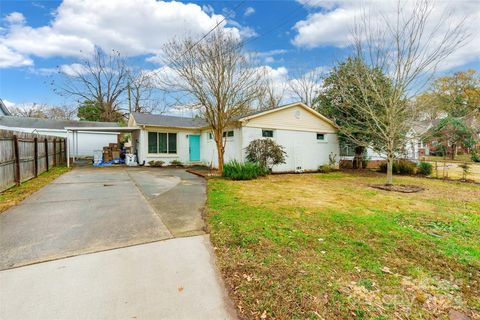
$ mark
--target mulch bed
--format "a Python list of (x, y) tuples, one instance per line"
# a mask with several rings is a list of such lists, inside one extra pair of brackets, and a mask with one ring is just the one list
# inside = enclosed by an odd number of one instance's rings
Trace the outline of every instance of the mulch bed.
[(209, 177), (220, 176), (220, 174), (215, 170), (211, 171), (201, 170), (190, 169), (186, 169), (187, 172), (194, 174), (201, 177), (207, 178)]
[(368, 185), (373, 188), (389, 191), (392, 191), (404, 193), (414, 193), (419, 192), (425, 190), (425, 188), (419, 186), (411, 185), (402, 185), (404, 184), (396, 185), (375, 184), (373, 185)]

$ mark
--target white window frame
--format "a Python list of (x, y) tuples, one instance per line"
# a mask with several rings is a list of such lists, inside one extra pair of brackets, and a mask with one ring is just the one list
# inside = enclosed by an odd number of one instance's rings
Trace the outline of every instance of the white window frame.
[[(235, 137), (235, 133), (234, 130), (225, 130), (222, 135), (223, 138), (226, 139), (233, 139)], [(231, 131), (232, 135), (230, 137), (229, 134)]]
[[(316, 137), (316, 141), (320, 143), (326, 143), (327, 141), (327, 135), (326, 133), (318, 132), (317, 132), (315, 136)], [(318, 139), (318, 135), (323, 135), (323, 139)]]
[[(147, 131), (147, 154), (150, 156), (178, 156), (179, 134), (178, 132), (173, 132), (153, 131)], [(159, 152), (155, 153), (151, 153), (149, 149), (149, 133), (155, 133), (157, 136), (157, 151), (159, 151), (159, 134), (163, 133), (167, 134), (167, 153), (163, 153)], [(169, 153), (169, 135), (171, 134), (175, 134), (176, 136), (175, 140), (176, 144), (176, 149), (175, 153)]]
[[(271, 129), (260, 129), (262, 130), (261, 133), (262, 138), (274, 138), (275, 136), (275, 130)], [(272, 136), (270, 137), (265, 137), (263, 134), (264, 131), (270, 131), (272, 132)]]

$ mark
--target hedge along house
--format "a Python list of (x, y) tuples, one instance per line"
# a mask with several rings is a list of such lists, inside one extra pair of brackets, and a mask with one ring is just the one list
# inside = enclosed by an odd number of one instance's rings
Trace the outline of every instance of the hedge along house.
[[(231, 160), (245, 161), (245, 149), (254, 139), (270, 138), (283, 147), (286, 152), (286, 163), (274, 167), (273, 172), (288, 172), (317, 170), (320, 165), (329, 163), (329, 154), (339, 156), (339, 145), (336, 127), (332, 121), (302, 103), (293, 103), (269, 110), (252, 113), (238, 119), (223, 134), (226, 141), (224, 158), (226, 163)], [(140, 129), (132, 133), (133, 146), (140, 163), (159, 160), (169, 163), (174, 160), (180, 161), (185, 164), (201, 164), (214, 167), (218, 166), (216, 145), (209, 126), (203, 119), (131, 113), (128, 123), (128, 127), (136, 127)]]

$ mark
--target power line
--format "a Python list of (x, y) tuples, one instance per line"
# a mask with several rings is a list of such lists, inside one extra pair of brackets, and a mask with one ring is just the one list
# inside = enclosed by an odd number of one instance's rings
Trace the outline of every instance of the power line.
[(271, 28), (265, 32), (257, 36), (241, 42), (242, 45), (246, 45), (246, 44), (257, 40), (269, 34), (293, 19), (294, 18), (296, 18), (296, 14), (294, 14), (305, 6), (309, 4), (311, 0), (307, 0), (303, 5), (296, 8), (293, 12), (289, 13), (283, 17), (281, 22), (277, 24), (272, 28)]
[[(228, 15), (226, 15), (211, 29), (205, 34), (196, 42), (189, 48), (185, 50), (182, 54), (177, 57), (179, 58), (174, 59), (175, 62), (179, 62), (177, 61), (182, 58), (196, 46), (204, 39), (222, 24), (228, 17)], [(235, 12), (241, 5), (243, 5), (244, 4), (246, 0), (243, 0), (236, 6), (231, 10)], [(169, 64), (163, 65), (166, 66), (167, 66), (171, 64), (170, 62)]]

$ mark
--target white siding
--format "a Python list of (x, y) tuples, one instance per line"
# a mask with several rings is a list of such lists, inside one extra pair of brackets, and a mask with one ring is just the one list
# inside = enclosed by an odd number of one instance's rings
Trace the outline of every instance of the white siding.
[[(273, 172), (290, 172), (298, 170), (317, 170), (320, 165), (329, 163), (329, 157), (330, 153), (335, 154), (338, 162), (339, 156), (339, 145), (337, 135), (333, 133), (326, 133), (326, 141), (317, 141), (316, 132), (311, 132), (292, 130), (274, 129), (274, 135), (273, 140), (278, 144), (284, 147), (287, 154), (286, 159), (286, 163), (274, 167)], [(262, 128), (243, 127), (243, 149), (253, 140), (262, 138)], [(242, 158), (245, 159), (244, 153)]]
[[(146, 129), (140, 131), (138, 157), (141, 164), (144, 160), (147, 166), (149, 161), (154, 160), (154, 161), (159, 160), (163, 161), (167, 164), (174, 160), (180, 161), (185, 164), (189, 164), (189, 140), (188, 135), (192, 134), (197, 135), (201, 135), (200, 131), (190, 131), (183, 129), (167, 129), (151, 127), (147, 127)], [(177, 154), (154, 154), (148, 153), (148, 132), (160, 132), (177, 133)], [(200, 144), (200, 148), (201, 154), (203, 149), (202, 138)]]
[[(231, 128), (226, 131), (234, 131), (234, 137), (227, 137), (226, 141), (224, 159), (225, 163), (229, 161), (234, 160), (242, 161), (242, 128)], [(217, 150), (215, 142), (213, 138), (211, 139), (208, 138), (208, 133), (211, 131), (203, 131), (201, 137), (201, 160), (205, 165), (209, 166), (218, 167), (218, 161)]]
[[(77, 142), (78, 149), (75, 156), (78, 157), (93, 157), (94, 150), (102, 150), (103, 147), (109, 145), (109, 143), (116, 143), (118, 140), (117, 133), (107, 132), (93, 132), (79, 131), (78, 134), (78, 144)], [(55, 136), (60, 137), (67, 137), (67, 130), (63, 129), (46, 129), (38, 128), (40, 129), (28, 128), (17, 128), (9, 127), (8, 130), (16, 130), (24, 132), (37, 133), (43, 135)], [(74, 149), (73, 140), (73, 135), (71, 131), (68, 135), (69, 148), (71, 151), (71, 156)]]

